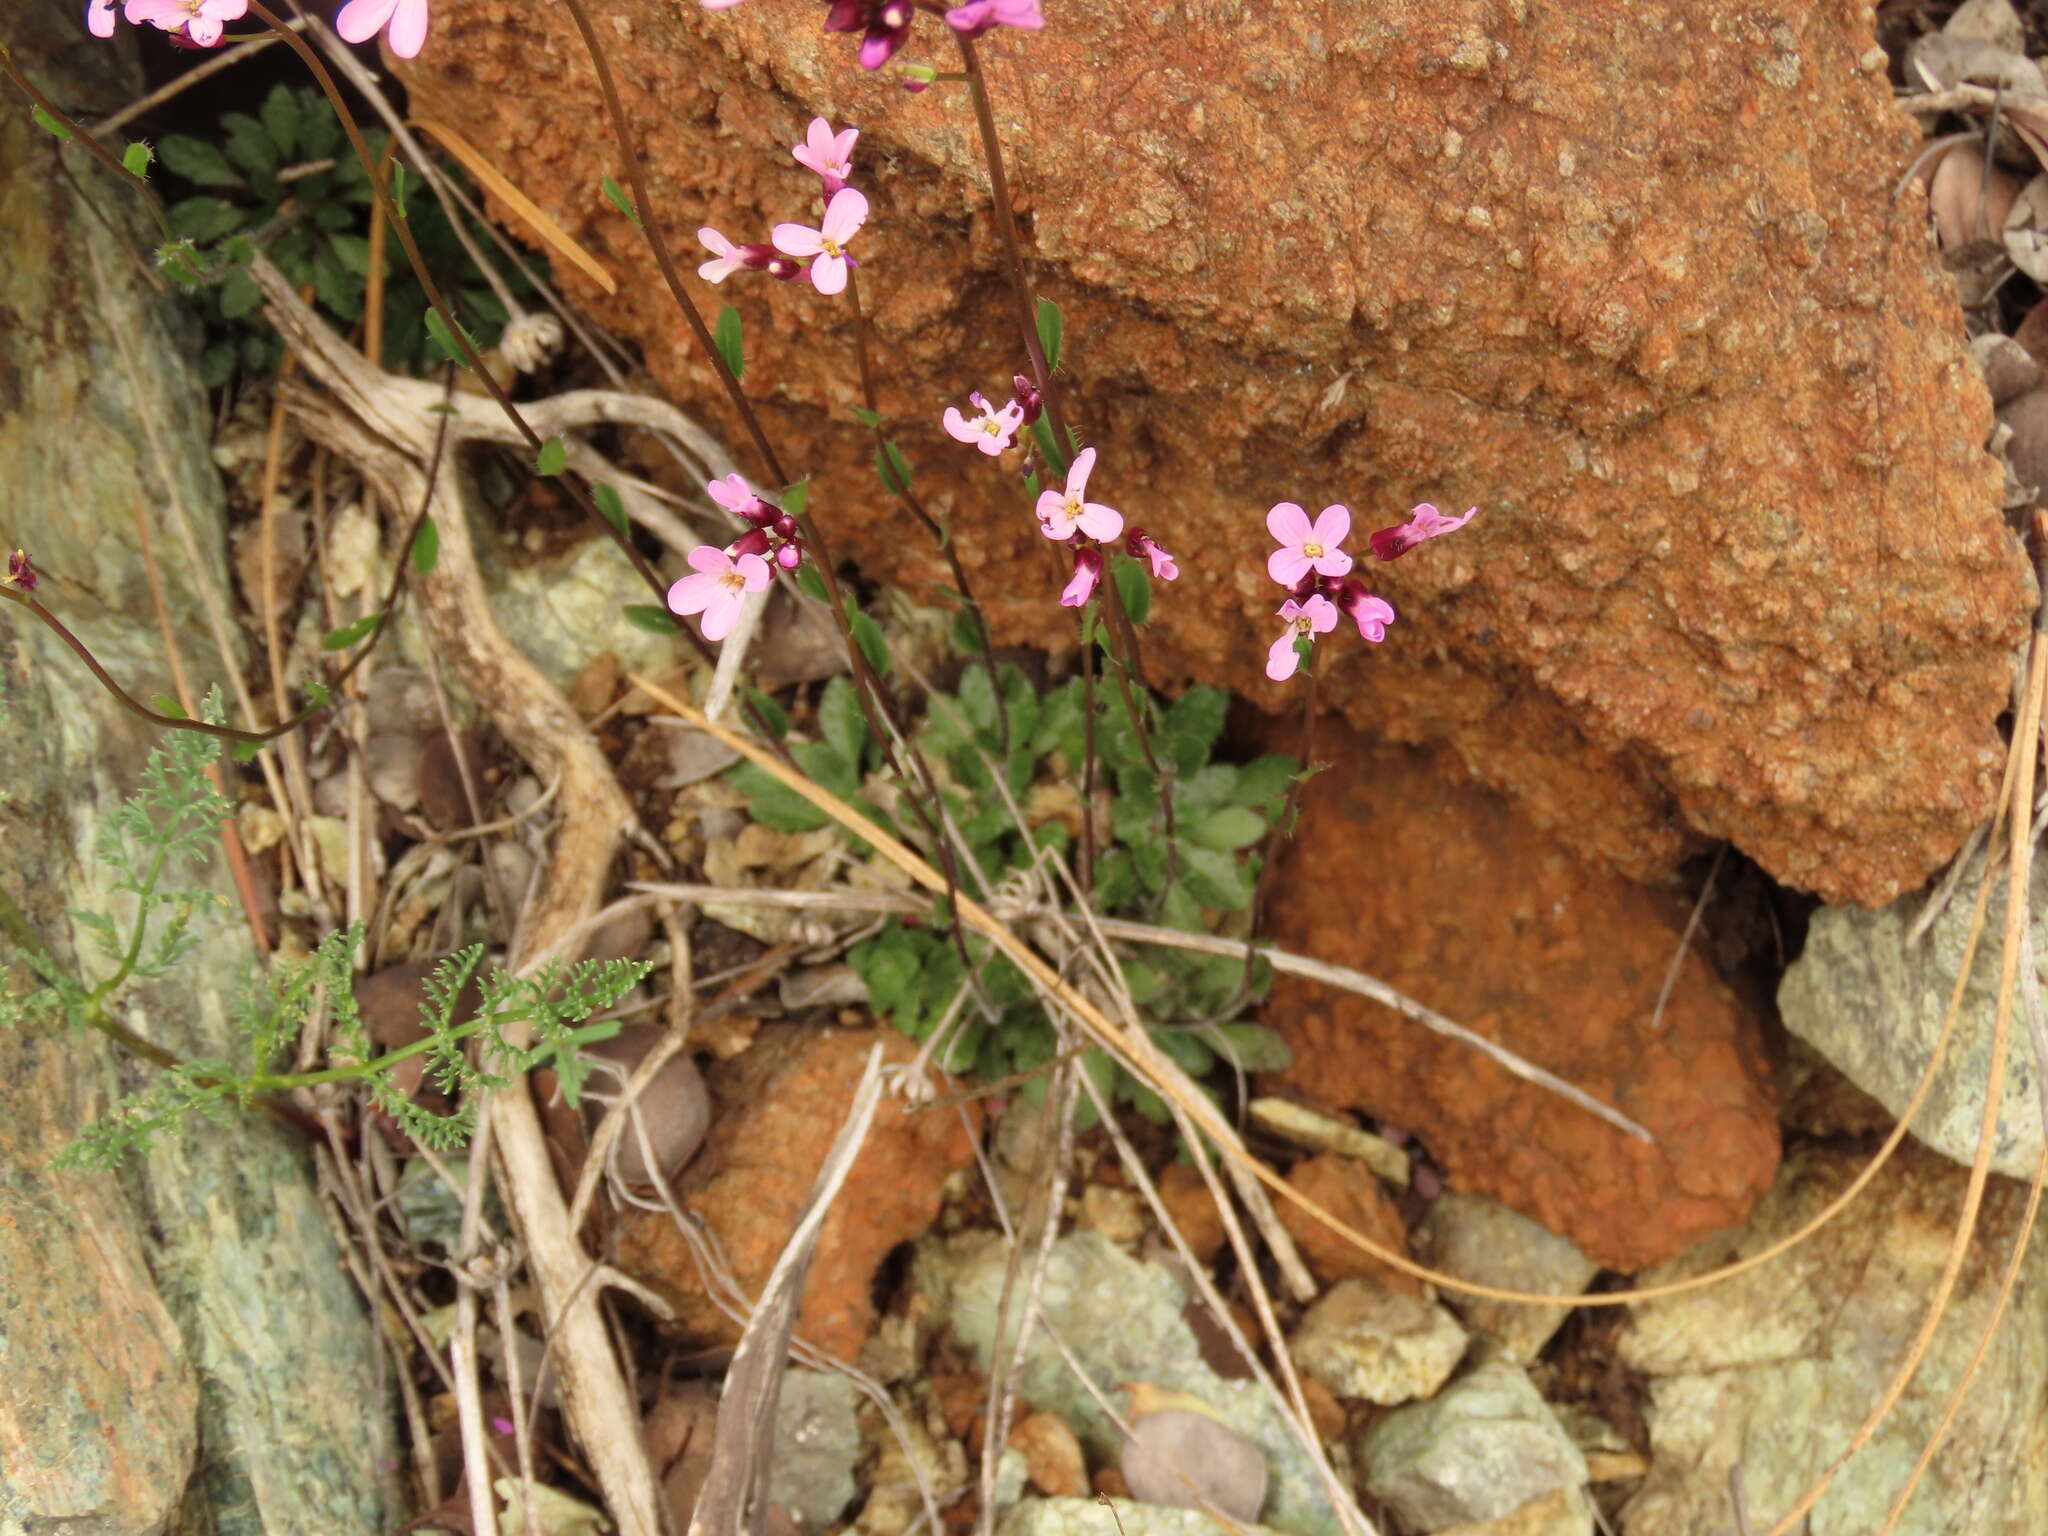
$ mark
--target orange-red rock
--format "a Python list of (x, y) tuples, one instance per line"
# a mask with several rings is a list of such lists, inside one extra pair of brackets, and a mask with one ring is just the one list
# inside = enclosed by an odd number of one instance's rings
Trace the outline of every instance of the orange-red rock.
[[(1325, 699), (1377, 735), (1440, 743), (1571, 847), (1638, 876), (1667, 873), (1701, 835), (1730, 837), (1774, 874), (1837, 901), (1880, 903), (1925, 878), (1988, 807), (2000, 754), (1994, 729), (2027, 605), (2024, 566), (2001, 520), (1987, 398), (1966, 363), (1951, 282), (1932, 260), (1918, 194), (1890, 195), (1915, 139), (1873, 54), (1868, 0), (1757, 8), (1743, 0), (1338, 0), (1205, 11), (1142, 5), (1062, 5), (1046, 31), (985, 40), (1035, 278), (1065, 309), (1070, 393), (1083, 434), (1103, 452), (1093, 488), (1179, 552), (1184, 576), (1155, 609), (1149, 651), (1157, 676), (1228, 683), (1272, 708), (1291, 696), (1261, 675), (1277, 595), (1261, 573), (1269, 504), (1349, 502), (1365, 533), (1424, 499), (1481, 516), (1457, 537), (1370, 573), (1402, 615), (1385, 646), (1331, 668)], [(690, 266), (700, 223), (746, 240), (815, 213), (817, 181), (788, 156), (813, 112), (862, 127), (856, 171), (874, 206), (857, 248), (882, 355), (881, 404), (1007, 639), (1071, 634), (1053, 599), (1063, 575), (1011, 476), (939, 433), (940, 410), (972, 389), (1000, 391), (1019, 363), (970, 110), (957, 89), (908, 95), (818, 30), (819, 6), (768, 2), (715, 13), (675, 0), (609, 0), (600, 22), (653, 185), (654, 214)], [(620, 276), (610, 299), (560, 261), (556, 277), (607, 324), (639, 340), (658, 382), (743, 441), (631, 226), (598, 191), (621, 168), (566, 9), (519, 0), (436, 0), (434, 43), (406, 72), (417, 114), (451, 122)], [(684, 279), (706, 314), (731, 301), (744, 316), (750, 390), (840, 551), (892, 581), (945, 579), (867, 466), (847, 303), (744, 273), (717, 289)], [(951, 62), (927, 19), (914, 53)]]
[[(678, 1199), (716, 1234), (735, 1278), (748, 1295), (758, 1295), (797, 1220), (848, 1109), (869, 1050), (879, 1040), (891, 1061), (909, 1060), (916, 1048), (892, 1030), (826, 1031), (769, 1026), (745, 1056), (711, 1073), (714, 1110), (709, 1138), (678, 1191)], [(892, 1249), (923, 1234), (939, 1211), (942, 1186), (954, 1170), (972, 1163), (972, 1150), (956, 1114), (911, 1113), (900, 1098), (885, 1096), (852, 1171), (825, 1221), (806, 1280), (796, 1333), (850, 1361), (869, 1332), (874, 1314), (873, 1277)], [(710, 1303), (686, 1242), (668, 1214), (632, 1211), (622, 1215), (615, 1240), (618, 1263), (667, 1298), (679, 1313), (674, 1327), (695, 1341), (737, 1341), (738, 1329)]]
[(1384, 1007), (1333, 989), (1282, 977), (1265, 1014), (1293, 1046), (1295, 1066), (1278, 1080), (1312, 1103), (1363, 1110), (1416, 1132), (1457, 1188), (1488, 1194), (1564, 1235), (1602, 1265), (1626, 1271), (1673, 1256), (1712, 1231), (1738, 1223), (1769, 1185), (1779, 1154), (1773, 1092), (1759, 1025), (1695, 952), (1684, 960), (1658, 1030), (1649, 1019), (1685, 921), (1677, 902), (1587, 867), (1492, 792), (1459, 783), (1454, 768), (1407, 748), (1371, 747), (1341, 729), (1318, 739), (1317, 755), (1338, 765), (1309, 781), (1301, 835), (1285, 856), (1270, 919), (1280, 946), (1361, 969), (1618, 1108), (1657, 1136), (1652, 1146)]
[[(1396, 1206), (1365, 1163), (1325, 1153), (1299, 1162), (1288, 1174), (1288, 1184), (1363, 1235), (1405, 1257), (1409, 1255), (1407, 1231)], [(1346, 1278), (1370, 1279), (1382, 1287), (1418, 1297), (1424, 1295), (1422, 1282), (1376, 1260), (1290, 1202), (1280, 1198), (1273, 1203), (1282, 1224), (1294, 1238), (1315, 1277), (1327, 1285)]]

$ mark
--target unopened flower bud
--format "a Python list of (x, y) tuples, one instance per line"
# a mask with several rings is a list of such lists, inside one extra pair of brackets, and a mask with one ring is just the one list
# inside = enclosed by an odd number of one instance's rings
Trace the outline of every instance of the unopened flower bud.
[(906, 91), (914, 94), (923, 92), (938, 80), (938, 72), (933, 66), (911, 63), (898, 64), (899, 84)]
[(25, 550), (17, 548), (8, 555), (4, 583), (26, 593), (33, 592), (38, 582), (38, 577)]
[(763, 528), (755, 527), (749, 529), (727, 547), (727, 554), (734, 558), (744, 555), (766, 555), (772, 545), (769, 535)]
[(781, 512), (769, 526), (776, 537), (782, 540), (794, 539), (799, 531), (799, 526), (795, 518), (786, 512)]
[(781, 569), (794, 571), (802, 564), (804, 551), (801, 540), (792, 538), (783, 543), (776, 549), (774, 558)]
[(1022, 409), (1021, 425), (1028, 426), (1038, 419), (1042, 410), (1041, 397), (1032, 379), (1026, 375), (1020, 374), (1013, 377), (1013, 393), (1015, 401)]

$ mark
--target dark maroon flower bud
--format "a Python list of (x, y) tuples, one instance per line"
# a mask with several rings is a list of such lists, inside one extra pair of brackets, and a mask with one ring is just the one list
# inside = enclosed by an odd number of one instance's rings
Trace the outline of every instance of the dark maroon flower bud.
[(730, 545), (727, 552), (734, 559), (750, 554), (760, 556), (768, 554), (772, 542), (767, 532), (761, 526), (749, 529)]
[(1013, 395), (1016, 402), (1022, 409), (1021, 425), (1028, 426), (1039, 418), (1042, 408), (1041, 397), (1032, 379), (1025, 375), (1020, 374), (1013, 377)]
[(779, 514), (769, 526), (774, 535), (780, 540), (790, 540), (795, 538), (800, 530), (797, 520), (792, 516), (784, 512)]
[(765, 270), (770, 276), (785, 282), (796, 281), (803, 273), (803, 264), (796, 258), (778, 252), (765, 266)]
[(38, 577), (25, 551), (18, 547), (8, 555), (5, 584), (15, 587), (25, 593), (33, 593), (38, 583)]
[(869, 70), (880, 68), (907, 42), (916, 8), (910, 0), (831, 0), (823, 28), (833, 32), (864, 31), (858, 61)]

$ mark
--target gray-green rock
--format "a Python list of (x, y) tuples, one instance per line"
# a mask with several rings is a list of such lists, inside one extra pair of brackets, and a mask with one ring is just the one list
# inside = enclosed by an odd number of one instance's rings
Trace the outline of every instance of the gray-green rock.
[(1586, 1483), (1586, 1462), (1518, 1364), (1497, 1357), (1480, 1364), (1429, 1401), (1397, 1409), (1367, 1431), (1359, 1446), (1366, 1486), (1414, 1531), (1434, 1531), (1458, 1524), (1497, 1520), (1544, 1496)]
[[(395, 1445), (372, 1328), (316, 1195), (305, 1144), (260, 1114), (167, 1134), (116, 1174), (53, 1174), (48, 1162), (85, 1123), (151, 1070), (120, 1058), (103, 1042), (56, 1030), (0, 1032), (0, 1460), (0, 1528), (12, 1533), (371, 1531), (396, 1523)], [(217, 589), (229, 582), (209, 409), (193, 370), (200, 338), (187, 310), (151, 289), (140, 269), (156, 237), (131, 194), (14, 109), (0, 115), (0, 270), (0, 538), (28, 549), (44, 576), (38, 593), (137, 697), (173, 691), (135, 521), (146, 515), (183, 666), (199, 691), (224, 676), (185, 551), (183, 520)], [(136, 780), (156, 733), (117, 707), (55, 635), (7, 604), (0, 611), (4, 654), (0, 882), (50, 951), (92, 980), (107, 973), (67, 909), (123, 909), (94, 839)], [(123, 1022), (166, 1048), (194, 1057), (229, 1053), (229, 1002), (256, 960), (245, 920), (226, 875), (215, 867), (192, 925), (199, 947), (168, 975), (124, 995)], [(0, 30), (21, 66), (60, 102), (91, 118), (126, 103), (142, 89), (130, 42), (93, 40), (69, 0), (6, 6)], [(60, 152), (98, 210), (79, 201), (53, 163)], [(30, 979), (10, 962), (10, 989)], [(0, 963), (19, 948), (0, 939)]]
[[(1306, 1453), (1287, 1429), (1264, 1389), (1252, 1380), (1225, 1380), (1205, 1361), (1200, 1343), (1183, 1315), (1188, 1300), (1166, 1268), (1132, 1259), (1094, 1232), (1063, 1236), (1054, 1246), (1040, 1296), (1044, 1313), (1105, 1395), (1129, 1381), (1192, 1394), (1265, 1452), (1271, 1482), (1262, 1517), (1269, 1525), (1304, 1536), (1324, 1536), (1337, 1530), (1334, 1511)], [(1008, 1253), (1003, 1243), (987, 1233), (928, 1240), (918, 1251), (916, 1282), (984, 1371), (988, 1368)], [(1042, 1329), (1037, 1329), (1027, 1350), (1018, 1391), (1032, 1405), (1060, 1414), (1098, 1458), (1113, 1461), (1121, 1451), (1121, 1434), (1067, 1366)]]
[[(1758, 1530), (1777, 1517), (1836, 1456), (1878, 1399), (1915, 1333), (1941, 1272), (1967, 1174), (1908, 1141), (1843, 1214), (1776, 1261), (1706, 1289), (1637, 1306), (1618, 1346), (1623, 1363), (1649, 1377), (1652, 1468), (1622, 1516), (1624, 1536), (1688, 1536), (1729, 1529), (1727, 1473), (1739, 1460)], [(1897, 1536), (2035, 1536), (2048, 1528), (2048, 1482), (2040, 1475), (2048, 1433), (2048, 1312), (2042, 1304), (2048, 1269), (2037, 1235), (2012, 1302), (1928, 1476), (1897, 1527)], [(1849, 1461), (1812, 1513), (1813, 1536), (1858, 1536), (1878, 1530), (1986, 1325), (2026, 1200), (2022, 1187), (1993, 1178), (1976, 1228), (1976, 1244), (1920, 1371), (1872, 1441)], [(1855, 1177), (1867, 1159), (1861, 1150), (1810, 1149), (1790, 1156), (1744, 1230), (1723, 1235), (1640, 1277), (1644, 1284), (1664, 1283), (1720, 1267), (1805, 1225)]]
[(840, 1518), (857, 1495), (854, 1468), (862, 1453), (862, 1440), (856, 1414), (860, 1393), (852, 1381), (839, 1373), (791, 1368), (785, 1372), (777, 1404), (775, 1449), (768, 1483), (768, 1498), (787, 1512), (806, 1534), (822, 1531)]
[(1339, 1398), (1360, 1398), (1386, 1407), (1433, 1395), (1460, 1362), (1469, 1343), (1467, 1334), (1445, 1308), (1362, 1279), (1342, 1280), (1310, 1307), (1289, 1345), (1298, 1366)]
[[(1813, 914), (1804, 951), (1781, 982), (1778, 1001), (1785, 1025), (1827, 1057), (1842, 1073), (1896, 1114), (1904, 1109), (1931, 1055), (1955, 986), (1984, 863), (1979, 854), (1931, 930), (1910, 950), (1902, 942), (1927, 900), (1917, 893), (1876, 911), (1824, 908)], [(1995, 873), (1984, 929), (1951, 1039), (1926, 1102), (1911, 1124), (1914, 1137), (1946, 1156), (1968, 1165), (1976, 1155), (1992, 1041), (2005, 907), (2006, 874)], [(1993, 1168), (2016, 1178), (2029, 1178), (2041, 1147), (2038, 1072), (2022, 1006), (2015, 1004)], [(2032, 881), (2033, 939), (2039, 959), (2048, 966), (2048, 859), (2036, 859)]]
[[(1459, 1278), (1504, 1289), (1553, 1294), (1578, 1293), (1593, 1279), (1599, 1268), (1569, 1241), (1527, 1217), (1483, 1196), (1448, 1191), (1433, 1202), (1412, 1239), (1418, 1259)], [(1527, 1306), (1449, 1292), (1444, 1300), (1475, 1331), (1496, 1342), (1509, 1358), (1525, 1363), (1534, 1358), (1567, 1317), (1569, 1308)]]

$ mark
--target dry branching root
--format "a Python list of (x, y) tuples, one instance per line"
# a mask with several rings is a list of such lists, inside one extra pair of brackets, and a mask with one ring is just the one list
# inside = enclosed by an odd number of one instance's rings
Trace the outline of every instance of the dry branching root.
[[(546, 1307), (546, 1372), (613, 1517), (629, 1536), (663, 1530), (663, 1507), (642, 1441), (636, 1399), (599, 1302), (617, 1284), (660, 1306), (587, 1252), (579, 1233), (605, 1169), (620, 1199), (640, 1201), (617, 1176), (619, 1146), (631, 1136), (646, 1168), (662, 1159), (639, 1116), (619, 1114), (681, 1050), (692, 991), (678, 908), (750, 893), (648, 881), (604, 906), (632, 809), (581, 718), (500, 631), (487, 604), (466, 521), (464, 446), (517, 441), (490, 403), (378, 370), (334, 335), (260, 258), (252, 268), (303, 376), (284, 385), (283, 402), (312, 439), (357, 467), (391, 509), (426, 508), (440, 532), (439, 563), (416, 584), (423, 622), (447, 667), (549, 789), (552, 838), (514, 940), (511, 965), (523, 969), (572, 951), (608, 917), (653, 903), (662, 911), (679, 958), (669, 1036), (623, 1078), (579, 1188), (563, 1200), (532, 1099), (522, 1091), (495, 1093), (471, 1167), (498, 1167), (521, 1247), (484, 1246), (483, 1179), (471, 1181), (463, 1225), (463, 1290), (453, 1351), (476, 1529), (494, 1531), (493, 1478), (508, 1476), (484, 1423), (476, 1358), (482, 1297), (498, 1300), (500, 1342), (511, 1336), (503, 1301), (509, 1268), (523, 1261)], [(1075, 1104), (1092, 1100), (1128, 1175), (1245, 1360), (1276, 1362), (1277, 1376), (1257, 1366), (1349, 1533), (1374, 1529), (1326, 1455), (1286, 1348), (1253, 1236), (1294, 1301), (1315, 1290), (1269, 1200), (1277, 1194), (1387, 1266), (1451, 1291), (1531, 1306), (1613, 1307), (1707, 1287), (1780, 1257), (1838, 1215), (1890, 1158), (1927, 1095), (1956, 1020), (1961, 985), (1913, 1098), (1862, 1174), (1806, 1226), (1736, 1264), (1669, 1285), (1562, 1297), (1475, 1285), (1384, 1249), (1281, 1180), (1246, 1149), (1232, 1121), (1150, 1040), (1124, 983), (1117, 943), (1203, 943), (1241, 954), (1242, 946), (1100, 919), (1051, 860), (1023, 873), (986, 906), (951, 892), (958, 918), (1028, 976), (1059, 1032), (1061, 1052), (1046, 1103), (1052, 1149), (1070, 1147)], [(885, 1075), (872, 1061), (853, 1111), (764, 1296), (746, 1299), (688, 1217), (660, 1195), (697, 1248), (712, 1293), (748, 1325), (717, 1419), (716, 1460), (692, 1532), (756, 1528), (779, 1363), (786, 1356), (844, 1369), (790, 1334), (816, 1224), (844, 1177), (881, 1087), (929, 1100), (928, 1058)], [(2031, 646), (1992, 844), (2003, 849), (2009, 895), (1985, 1124), (1941, 1280), (1888, 1388), (1840, 1454), (1766, 1531), (1779, 1536), (1796, 1529), (1850, 1457), (1870, 1439), (1913, 1378), (1960, 1274), (1990, 1167), (2024, 941), (2035, 828), (2010, 808), (2033, 806), (2048, 645), (2038, 630)], [(1071, 1063), (1084, 1046), (1100, 1047), (1164, 1099), (1224, 1219), (1266, 1348), (1255, 1348), (1192, 1253), (1098, 1086)], [(646, 678), (631, 679), (676, 728), (699, 731), (753, 762), (877, 850), (909, 879), (912, 892), (753, 892), (760, 901), (927, 914), (949, 886), (939, 870), (751, 737)], [(979, 1499), (981, 1529), (993, 1523), (995, 1468), (1016, 1403), (1015, 1370), (1031, 1332), (1052, 1328), (1037, 1302), (1060, 1217), (1068, 1159), (1055, 1154), (1027, 1211), (997, 1210), (1012, 1243), (1002, 1348), (991, 1370)], [(521, 406), (534, 430), (569, 444), (569, 467), (623, 486), (632, 516), (678, 548), (693, 540), (658, 492), (633, 488), (575, 434), (611, 422), (658, 430), (722, 473), (722, 454), (693, 423), (660, 402), (609, 391), (578, 391)], [(2015, 1283), (2047, 1169), (2038, 1168), (1997, 1310), (1882, 1530), (1892, 1531), (1965, 1395)], [(1943, 238), (1991, 218), (1960, 191), (1956, 165), (1979, 164), (1987, 139), (1940, 148), (1928, 161)], [(2013, 79), (1982, 87), (1967, 77), (1947, 82), (1919, 108), (2005, 115), (2031, 151), (2037, 143)], [(1272, 957), (1281, 969), (1376, 996), (1429, 1027), (1466, 1033), (1369, 979), (1298, 957)], [(1503, 1063), (1615, 1122), (1616, 1112), (1512, 1057)], [(1970, 954), (1983, 930), (1990, 879), (1977, 891)], [(1757, 1530), (1736, 1477), (1733, 1517), (1742, 1530)], [(2028, 1017), (2037, 1051), (2048, 1049), (2030, 988)], [(936, 1528), (939, 1491), (925, 1486), (920, 1499)], [(864, 1381), (874, 1401), (896, 1423), (887, 1393)], [(1235, 1529), (1240, 1517), (1210, 1502), (1203, 1507)], [(2016, 196), (2006, 230), (2034, 204)], [(1921, 63), (1931, 71), (1950, 54), (1935, 48)]]

